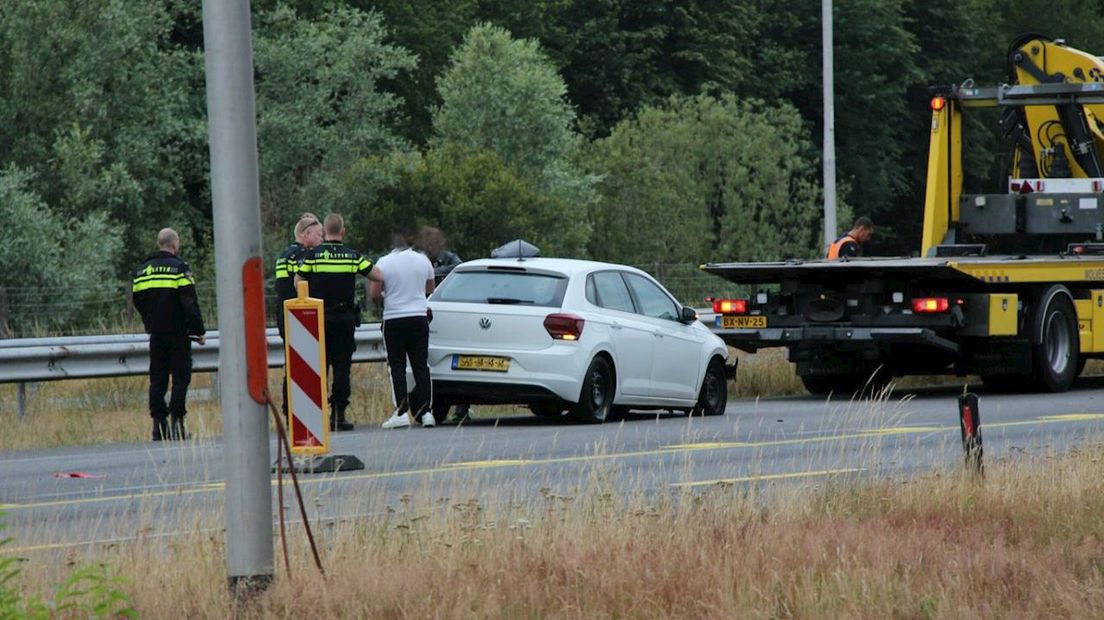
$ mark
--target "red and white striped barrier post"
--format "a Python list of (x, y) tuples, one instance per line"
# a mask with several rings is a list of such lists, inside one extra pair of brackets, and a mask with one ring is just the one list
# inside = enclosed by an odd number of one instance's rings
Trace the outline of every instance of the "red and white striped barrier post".
[(301, 282), (298, 286), (298, 297), (284, 301), (285, 323), (285, 352), (290, 440), (292, 453), (297, 456), (323, 454), (329, 451), (329, 435), (325, 348), (325, 320), (322, 300), (309, 297), (307, 293), (307, 282)]
[(297, 287), (298, 297), (284, 301), (285, 325), (285, 361), (287, 368), (287, 377), (289, 442), (293, 457), (302, 457), (296, 459), (296, 469), (308, 472), (325, 472), (364, 469), (363, 463), (353, 455), (330, 455), (329, 408), (327, 394), (324, 305), (322, 299), (308, 297), (308, 282), (298, 282)]

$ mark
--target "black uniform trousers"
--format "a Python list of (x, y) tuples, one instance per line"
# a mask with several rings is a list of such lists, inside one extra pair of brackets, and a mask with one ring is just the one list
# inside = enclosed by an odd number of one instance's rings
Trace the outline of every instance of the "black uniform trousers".
[(330, 403), (332, 411), (343, 410), (348, 406), (351, 392), (350, 379), (352, 356), (356, 349), (355, 338), (356, 316), (347, 310), (341, 311), (333, 311), (326, 309), (325, 332), (326, 360), (332, 376), (332, 385), (330, 393)]
[[(149, 398), (149, 410), (152, 418), (166, 418), (170, 414), (175, 418), (183, 418), (186, 414), (185, 401), (191, 378), (192, 368), (191, 341), (187, 335), (179, 334), (161, 334), (155, 333), (150, 335)], [(170, 374), (172, 379), (172, 389), (169, 403), (166, 408), (165, 397), (169, 387)]]
[[(401, 409), (411, 411), (415, 416), (419, 416), (431, 405), (432, 395), (428, 362), (429, 323), (426, 316), (414, 316), (387, 320), (383, 322), (382, 329), (396, 405)], [(414, 377), (415, 383), (412, 401), (405, 407), (401, 406), (407, 397), (406, 367), (408, 358)]]

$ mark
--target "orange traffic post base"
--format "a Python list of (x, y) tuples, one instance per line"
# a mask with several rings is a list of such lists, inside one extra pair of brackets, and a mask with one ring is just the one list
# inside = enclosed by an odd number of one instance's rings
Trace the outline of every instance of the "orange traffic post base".
[[(329, 407), (327, 393), (325, 346), (325, 314), (322, 300), (309, 297), (307, 282), (300, 282), (297, 286), (298, 297), (284, 301), (285, 335), (285, 355), (288, 402), (288, 424), (292, 457), (296, 471), (315, 473), (364, 469), (364, 463), (354, 455), (330, 455)], [(292, 464), (279, 462), (273, 467), (283, 467), (286, 472)]]

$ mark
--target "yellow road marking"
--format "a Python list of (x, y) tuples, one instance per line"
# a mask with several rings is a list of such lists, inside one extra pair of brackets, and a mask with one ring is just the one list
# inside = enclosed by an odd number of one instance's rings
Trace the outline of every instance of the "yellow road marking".
[(1047, 416), (1040, 417), (1041, 420), (1054, 421), (1087, 421), (1104, 419), (1104, 414), (1081, 413), (1079, 414), (1066, 414)]
[(925, 426), (918, 426), (916, 427), (895, 427), (879, 429), (874, 429), (861, 431), (862, 434), (869, 435), (889, 435), (902, 434), (939, 432), (947, 430), (947, 427)]
[[(300, 484), (305, 485), (336, 481), (345, 482), (444, 473), (465, 470), (550, 465), (589, 461), (593, 462), (649, 456), (669, 455), (675, 452), (690, 452), (750, 448), (758, 449), (791, 445), (820, 443), (926, 432), (950, 432), (959, 430), (959, 425), (921, 427), (891, 427), (880, 429), (868, 429), (846, 434), (755, 442), (708, 442), (670, 445), (650, 450), (540, 459), (493, 460), (446, 463), (437, 467), (395, 471), (300, 479)], [(193, 487), (182, 487), (170, 490), (84, 498), (0, 505), (0, 510), (13, 511), (55, 506), (87, 504), (192, 494), (222, 490), (226, 486), (222, 481)], [(1104, 414), (1076, 413), (1046, 416), (1030, 420), (982, 424), (982, 429), (1099, 420), (1104, 418)], [(286, 476), (284, 484), (291, 484), (290, 476)], [(275, 487), (278, 481), (274, 480), (270, 483)]]
[(666, 451), (678, 451), (724, 449), (728, 448), (747, 447), (754, 444), (743, 442), (703, 442), (698, 443), (674, 444), (662, 447), (661, 450)]
[(460, 462), (442, 464), (439, 469), (452, 470), (464, 470), (526, 465), (534, 462), (530, 460), (518, 459), (501, 459), (495, 460)]
[(823, 470), (774, 474), (753, 475), (749, 476), (719, 479), (689, 482), (673, 483), (669, 486), (680, 487), (694, 487), (725, 484), (733, 484), (741, 482), (750, 482), (811, 477), (816, 477), (861, 472), (862, 468), (845, 468), (839, 469)]

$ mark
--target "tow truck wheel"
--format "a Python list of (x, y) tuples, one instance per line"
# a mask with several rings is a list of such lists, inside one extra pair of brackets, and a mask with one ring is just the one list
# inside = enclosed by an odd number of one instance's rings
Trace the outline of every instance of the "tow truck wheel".
[(1078, 324), (1074, 308), (1066, 289), (1060, 286), (1050, 287), (1041, 298), (1041, 312), (1036, 315), (1035, 327), (1034, 362), (1035, 379), (1041, 389), (1052, 392), (1060, 392), (1068, 390), (1077, 376), (1080, 365), (1079, 338)]

